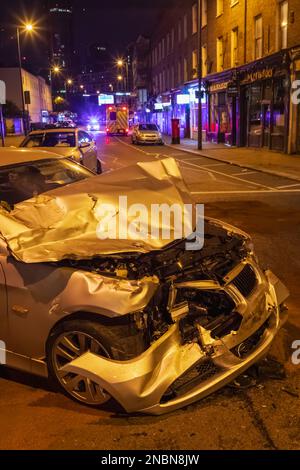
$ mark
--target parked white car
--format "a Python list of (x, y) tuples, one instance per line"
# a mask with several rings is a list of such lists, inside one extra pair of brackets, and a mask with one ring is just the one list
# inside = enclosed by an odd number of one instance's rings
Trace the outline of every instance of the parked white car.
[(97, 154), (97, 148), (95, 142), (89, 133), (81, 129), (74, 128), (58, 128), (56, 129), (37, 130), (31, 132), (23, 141), (20, 145), (20, 147), (31, 148), (40, 148), (44, 150), (51, 151), (62, 156), (72, 158), (72, 159), (98, 174), (102, 173), (102, 169), (101, 162)]
[(134, 127), (132, 134), (132, 144), (157, 144), (162, 145), (164, 144), (162, 136), (160, 130), (156, 124), (151, 124), (145, 123), (147, 124), (139, 124)]

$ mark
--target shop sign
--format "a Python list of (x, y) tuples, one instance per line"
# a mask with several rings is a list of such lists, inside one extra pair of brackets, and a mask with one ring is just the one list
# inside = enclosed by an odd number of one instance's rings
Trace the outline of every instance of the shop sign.
[[(190, 99), (190, 103), (199, 103), (199, 90), (197, 86), (197, 88), (193, 87), (188, 90), (189, 91)], [(204, 87), (202, 87), (201, 90), (201, 100), (202, 104), (205, 104), (206, 102), (206, 91)]]
[(154, 105), (154, 109), (157, 110), (162, 110), (163, 108), (163, 107), (162, 103), (155, 103)]
[(232, 82), (228, 84), (227, 91), (227, 95), (230, 97), (235, 97), (239, 95), (239, 88), (237, 82)]
[(190, 95), (188, 94), (178, 94), (176, 98), (177, 98), (177, 104), (180, 105), (185, 105), (190, 103)]
[(274, 73), (274, 72), (273, 68), (265, 68), (265, 69), (258, 71), (250, 73), (247, 73), (247, 74), (243, 81), (242, 79), (242, 84), (246, 84), (256, 82), (254, 81), (269, 79), (273, 77)]
[(220, 82), (222, 83), (217, 83), (210, 86), (209, 89), (210, 93), (216, 93), (214, 92), (224, 91), (228, 88), (229, 82)]
[(162, 95), (162, 103), (171, 103), (171, 96), (169, 95)]

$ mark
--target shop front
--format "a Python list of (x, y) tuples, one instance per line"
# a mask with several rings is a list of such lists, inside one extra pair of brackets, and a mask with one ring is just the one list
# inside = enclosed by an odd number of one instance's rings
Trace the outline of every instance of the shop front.
[[(197, 140), (198, 136), (198, 118), (199, 96), (199, 86), (195, 84), (189, 87), (188, 91), (190, 96), (190, 130), (192, 139)], [(208, 122), (207, 101), (207, 96), (206, 89), (203, 87), (201, 91), (201, 96), (202, 118), (202, 140), (204, 143), (207, 139)]]
[(240, 128), (240, 145), (245, 146), (287, 152), (288, 147), (290, 85), (289, 70), (288, 72), (287, 62), (282, 55), (279, 55), (268, 59), (271, 63), (261, 61), (259, 64), (252, 64), (251, 69), (245, 71), (240, 74), (241, 127)]
[[(233, 78), (232, 73), (225, 78), (222, 77), (220, 82), (216, 80), (208, 83), (208, 110), (207, 137), (208, 141), (216, 143), (221, 143), (229, 145), (236, 145), (237, 129), (237, 117), (238, 95), (238, 89), (236, 83)], [(237, 89), (237, 93), (233, 93), (233, 89)]]
[(290, 54), (292, 63), (291, 70), (291, 94), (289, 126), (290, 128), (289, 141), (288, 152), (291, 154), (300, 154), (300, 47), (292, 49)]

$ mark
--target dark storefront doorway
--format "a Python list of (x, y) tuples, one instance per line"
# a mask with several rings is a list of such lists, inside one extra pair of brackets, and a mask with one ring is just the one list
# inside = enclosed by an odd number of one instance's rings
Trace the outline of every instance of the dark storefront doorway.
[(246, 146), (260, 148), (264, 147), (270, 149), (284, 151), (285, 149), (287, 135), (286, 134), (288, 114), (286, 108), (287, 108), (286, 101), (288, 94), (286, 87), (286, 81), (284, 77), (265, 80), (247, 85), (241, 88), (242, 111), (246, 118), (241, 125), (241, 145)]
[(263, 103), (262, 106), (262, 117), (263, 141), (262, 140), (263, 147), (267, 147), (268, 148), (270, 147), (270, 143), (271, 123), (271, 104), (269, 103)]

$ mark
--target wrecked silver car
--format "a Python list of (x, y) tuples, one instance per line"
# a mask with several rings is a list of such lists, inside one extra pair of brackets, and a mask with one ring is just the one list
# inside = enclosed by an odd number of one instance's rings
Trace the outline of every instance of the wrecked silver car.
[[(250, 238), (238, 229), (213, 219), (205, 219), (204, 247), (197, 251), (186, 251), (185, 240), (138, 240), (133, 238), (101, 240), (97, 236), (97, 209), (100, 203), (117, 203), (117, 195), (126, 194), (130, 202), (142, 201), (146, 204), (183, 203), (191, 200), (174, 159), (168, 159), (145, 163), (99, 176), (84, 175), (75, 182), (63, 177), (63, 167), (53, 175), (48, 164), (39, 166), (53, 186), (45, 191), (35, 191), (30, 199), (19, 199), (13, 206), (6, 198), (7, 183), (4, 174), (11, 174), (16, 164), (12, 154), (0, 163), (0, 234), (0, 348), (5, 346), (6, 365), (43, 376), (49, 376), (61, 390), (78, 401), (91, 405), (100, 405), (112, 398), (118, 401), (126, 411), (160, 414), (174, 410), (206, 396), (234, 379), (267, 353), (277, 333), (288, 315), (282, 305), (288, 295), (286, 288), (272, 272), (262, 270), (257, 261)], [(37, 161), (50, 159), (48, 154), (33, 157)]]

